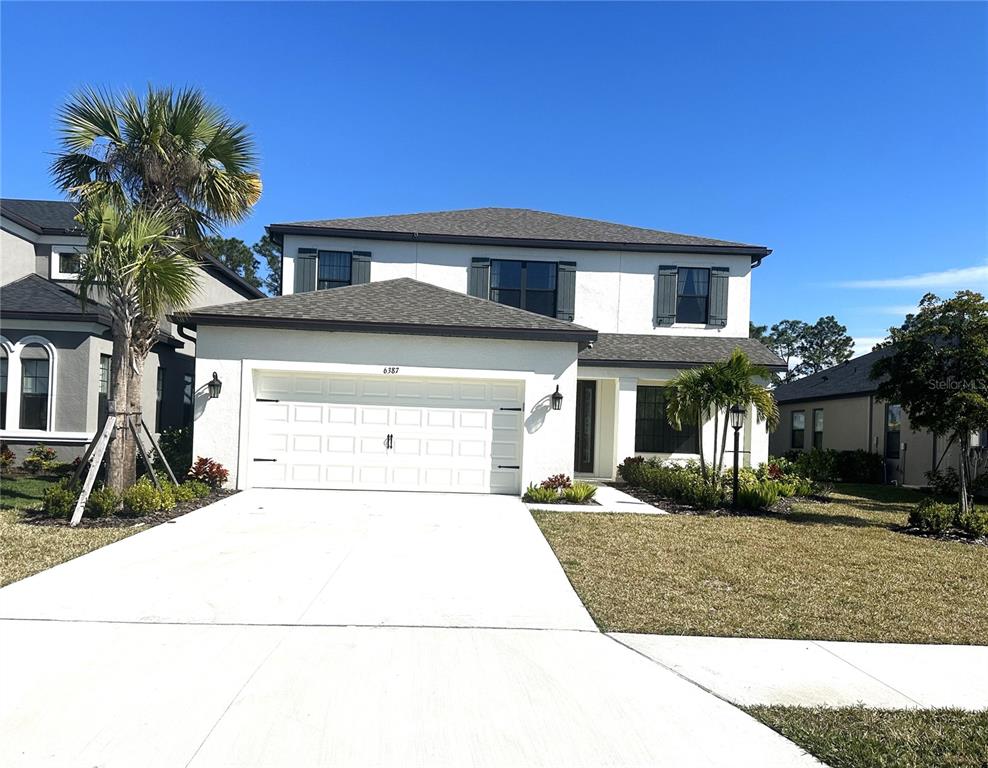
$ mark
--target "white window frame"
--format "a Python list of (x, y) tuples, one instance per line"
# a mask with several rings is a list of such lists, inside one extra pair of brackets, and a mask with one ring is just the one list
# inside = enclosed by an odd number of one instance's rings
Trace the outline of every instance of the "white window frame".
[(81, 256), (85, 254), (86, 248), (82, 246), (60, 245), (52, 246), (50, 261), (50, 275), (52, 280), (62, 280), (77, 281), (79, 278), (79, 272), (62, 272), (60, 268), (60, 258), (62, 254), (69, 254)]
[[(44, 337), (36, 335), (28, 335), (13, 343), (0, 335), (0, 344), (7, 353), (8, 359), (7, 386), (6, 409), (6, 428), (1, 434), (6, 437), (16, 437), (47, 436), (55, 433), (54, 424), (57, 381), (57, 352), (52, 342)], [(49, 366), (49, 379), (47, 405), (47, 430), (20, 429), (20, 411), (22, 388), (22, 376), (21, 353), (28, 345), (38, 345), (44, 348), (48, 356)]]

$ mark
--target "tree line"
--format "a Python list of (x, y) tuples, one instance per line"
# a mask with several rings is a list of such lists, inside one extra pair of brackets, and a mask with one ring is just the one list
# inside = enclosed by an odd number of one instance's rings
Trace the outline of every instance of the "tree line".
[(798, 320), (783, 320), (770, 326), (755, 324), (749, 321), (749, 336), (762, 342), (787, 362), (787, 371), (782, 378), (786, 382), (819, 372), (849, 360), (853, 353), (854, 343), (845, 326), (839, 323), (833, 315), (820, 318), (813, 324)]

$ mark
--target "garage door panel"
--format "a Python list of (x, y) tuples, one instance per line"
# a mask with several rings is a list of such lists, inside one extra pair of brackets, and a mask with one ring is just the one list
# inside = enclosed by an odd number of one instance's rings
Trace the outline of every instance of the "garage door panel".
[[(258, 486), (285, 487), (314, 487), (519, 493), (520, 479), (523, 384), (514, 382), (338, 377), (303, 374), (269, 377), (262, 375), (255, 379), (259, 400), (253, 405), (250, 456), (268, 460), (252, 463), (251, 484)], [(290, 391), (290, 401), (270, 402), (260, 394), (263, 386), (265, 395), (277, 388)]]

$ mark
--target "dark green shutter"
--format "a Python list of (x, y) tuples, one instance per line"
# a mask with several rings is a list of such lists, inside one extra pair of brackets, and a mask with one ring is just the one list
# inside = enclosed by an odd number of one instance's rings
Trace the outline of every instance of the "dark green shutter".
[(295, 259), (294, 278), (294, 293), (313, 291), (316, 287), (317, 259), (317, 250), (312, 248), (299, 248)]
[(371, 256), (371, 252), (358, 251), (354, 251), (352, 255), (351, 270), (351, 285), (370, 283)]
[(656, 326), (672, 326), (676, 321), (678, 286), (678, 268), (673, 265), (663, 265), (658, 268), (656, 297), (655, 322)]
[(468, 284), (468, 295), (488, 299), (490, 294), (490, 259), (483, 257), (476, 257), (472, 259), (469, 271)]
[(709, 309), (708, 324), (721, 327), (726, 326), (727, 322), (728, 302), (729, 269), (716, 267), (711, 269), (710, 275), (709, 298)]
[(557, 272), (557, 289), (556, 318), (568, 321), (573, 321), (575, 312), (576, 273), (576, 262), (559, 262)]

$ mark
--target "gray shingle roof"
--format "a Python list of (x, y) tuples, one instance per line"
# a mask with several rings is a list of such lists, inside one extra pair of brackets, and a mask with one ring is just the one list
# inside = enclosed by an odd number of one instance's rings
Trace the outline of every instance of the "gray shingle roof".
[(870, 371), (875, 362), (892, 353), (892, 348), (887, 347), (858, 357), (828, 369), (779, 386), (773, 391), (777, 402), (781, 403), (815, 399), (823, 399), (876, 392), (879, 382), (870, 378)]
[(82, 227), (75, 220), (77, 209), (74, 203), (66, 201), (36, 200), (2, 198), (0, 202), (0, 214), (39, 234), (69, 234), (75, 236), (83, 236)]
[(395, 333), (588, 342), (596, 338), (596, 331), (568, 322), (521, 310), (407, 278), (390, 280), (200, 308), (175, 317), (176, 321), (191, 325), (240, 325), (362, 332)]
[(78, 294), (36, 274), (30, 274), (0, 287), (0, 316), (11, 318), (19, 318), (40, 319), (44, 318), (99, 322), (109, 326), (110, 322), (109, 313), (106, 307), (92, 301), (88, 302), (84, 313)]
[(637, 367), (688, 367), (726, 360), (736, 347), (742, 349), (754, 363), (771, 368), (785, 368), (784, 361), (757, 340), (746, 338), (729, 338), (715, 337), (601, 333), (592, 348), (583, 350), (578, 357), (581, 365)]
[(764, 247), (704, 237), (693, 236), (526, 209), (489, 207), (483, 208), (397, 215), (303, 221), (269, 225), (270, 232), (292, 232), (310, 230), (330, 234), (374, 233), (379, 236), (390, 235), (405, 239), (456, 238), (460, 239), (542, 241), (571, 245), (632, 246), (644, 250), (670, 247), (748, 249), (768, 253)]

